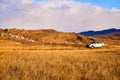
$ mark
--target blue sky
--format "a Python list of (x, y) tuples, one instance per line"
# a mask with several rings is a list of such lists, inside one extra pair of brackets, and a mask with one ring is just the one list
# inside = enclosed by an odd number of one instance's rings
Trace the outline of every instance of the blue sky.
[(116, 8), (120, 8), (120, 0), (75, 0), (73, 1), (82, 2), (88, 2), (94, 5), (96, 5), (106, 8), (111, 8), (115, 7)]
[[(73, 1), (78, 2), (82, 2), (87, 3), (85, 2), (92, 4), (92, 5), (96, 5), (100, 6), (104, 8), (111, 8), (115, 7), (116, 8), (120, 8), (120, 0), (72, 0)], [(37, 2), (42, 1), (51, 1), (49, 0), (33, 0)], [(58, 0), (56, 0), (56, 1), (57, 1)], [(70, 0), (70, 1), (71, 1), (71, 0)]]

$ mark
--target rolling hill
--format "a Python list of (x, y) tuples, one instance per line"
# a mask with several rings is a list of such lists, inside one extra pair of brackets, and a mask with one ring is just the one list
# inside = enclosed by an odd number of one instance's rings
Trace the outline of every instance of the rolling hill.
[(102, 35), (97, 35), (93, 37), (96, 37), (107, 39), (118, 40), (120, 40), (120, 32), (115, 32), (111, 33)]
[(1, 44), (0, 46), (18, 46), (35, 45), (39, 45), (37, 46), (46, 45), (44, 46), (48, 45), (57, 46), (55, 45), (66, 46), (75, 46), (79, 47), (80, 46), (84, 46), (88, 43), (94, 40), (102, 41), (106, 43), (104, 44), (114, 45), (112, 44), (117, 45), (119, 45), (120, 43), (120, 32), (115, 32), (108, 34), (101, 35), (91, 36), (86, 36), (72, 32), (62, 32), (51, 29), (46, 29), (36, 30), (32, 30), (16, 29), (0, 29), (0, 44)]
[(44, 44), (57, 45), (55, 44), (60, 45), (72, 45), (76, 44), (83, 45), (91, 41), (88, 37), (78, 34), (77, 34), (73, 32), (62, 32), (50, 29), (33, 30), (25, 30), (21, 29), (23, 30), (17, 29), (0, 29), (0, 33), (1, 37), (0, 35), (0, 40), (4, 41), (3, 40), (13, 41), (26, 44), (35, 44), (37, 45)]

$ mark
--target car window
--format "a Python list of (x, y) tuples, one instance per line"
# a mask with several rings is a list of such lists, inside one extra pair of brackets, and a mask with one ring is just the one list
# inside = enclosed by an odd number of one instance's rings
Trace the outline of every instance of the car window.
[(102, 42), (96, 41), (94, 42), (89, 43), (91, 44), (102, 44)]

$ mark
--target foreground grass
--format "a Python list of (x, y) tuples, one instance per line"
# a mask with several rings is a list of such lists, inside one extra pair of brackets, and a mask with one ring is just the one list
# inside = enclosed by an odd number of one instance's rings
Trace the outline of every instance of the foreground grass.
[(1, 50), (0, 53), (0, 80), (120, 80), (120, 50), (118, 49), (114, 49), (108, 50), (110, 49), (94, 49), (90, 50), (91, 49), (87, 50)]

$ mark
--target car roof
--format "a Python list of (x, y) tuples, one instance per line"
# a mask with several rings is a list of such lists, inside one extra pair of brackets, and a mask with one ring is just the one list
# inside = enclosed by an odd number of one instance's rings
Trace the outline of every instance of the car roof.
[(91, 43), (102, 43), (104, 42), (98, 41), (94, 41)]

